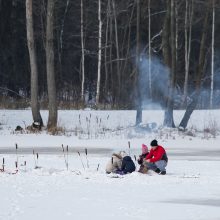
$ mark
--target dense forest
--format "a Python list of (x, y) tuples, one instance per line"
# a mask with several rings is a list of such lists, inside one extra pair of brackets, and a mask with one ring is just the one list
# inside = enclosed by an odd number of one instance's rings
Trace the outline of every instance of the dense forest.
[(0, 0), (0, 93), (1, 107), (19, 108), (30, 106), (31, 102), (32, 109), (47, 108), (52, 109), (52, 118), (56, 116), (57, 108), (74, 108), (91, 107), (103, 109), (137, 109), (140, 114), (142, 109), (157, 107), (162, 107), (167, 110), (165, 124), (173, 126), (172, 109), (187, 109), (182, 126), (186, 127), (188, 119), (195, 108), (220, 108), (220, 64), (218, 60), (220, 44), (220, 1), (211, 0), (93, 0)]

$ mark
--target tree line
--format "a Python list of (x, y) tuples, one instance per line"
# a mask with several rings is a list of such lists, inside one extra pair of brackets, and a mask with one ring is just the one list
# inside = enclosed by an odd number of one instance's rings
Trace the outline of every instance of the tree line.
[(9, 1), (0, 0), (0, 92), (1, 104), (4, 108), (5, 102), (26, 99), (30, 101), (34, 121), (43, 124), (40, 114), (40, 108), (49, 108), (48, 128), (57, 126), (57, 108), (76, 108), (91, 107), (105, 109), (137, 109), (136, 123), (139, 124), (142, 120), (142, 109), (157, 105), (162, 106), (165, 110), (164, 125), (174, 127), (173, 109), (186, 109), (183, 119), (178, 126), (185, 129), (191, 114), (195, 108), (218, 108), (220, 104), (218, 97), (220, 93), (219, 82), (220, 78), (218, 58), (218, 50), (220, 46), (219, 29), (220, 20), (219, 16), (220, 2), (213, 0), (122, 0), (118, 1), (114, 0), (13, 0)]

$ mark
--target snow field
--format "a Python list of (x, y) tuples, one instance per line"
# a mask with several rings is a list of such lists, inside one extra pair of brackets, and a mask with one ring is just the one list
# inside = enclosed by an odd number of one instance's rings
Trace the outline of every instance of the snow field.
[[(32, 123), (31, 110), (0, 110), (0, 169), (4, 157), (5, 163), (5, 173), (0, 172), (0, 220), (34, 220), (45, 219), (58, 220), (62, 219), (67, 220), (72, 219), (89, 220), (87, 219), (102, 220), (118, 219), (123, 220), (149, 219), (160, 220), (220, 220), (220, 174), (219, 170), (220, 164), (220, 140), (219, 136), (220, 114), (219, 110), (207, 111), (195, 111), (189, 122), (189, 129), (194, 136), (184, 134), (172, 129), (160, 129), (155, 132), (145, 133), (137, 133), (134, 127), (135, 111), (59, 111), (59, 126), (65, 128), (65, 134), (53, 136), (44, 131), (40, 133), (14, 132), (16, 125), (26, 126)], [(145, 175), (136, 172), (116, 179), (114, 175), (105, 175), (105, 165), (111, 157), (112, 152), (123, 150), (129, 152), (128, 141), (131, 145), (130, 152), (133, 159), (140, 154), (142, 142), (149, 146), (150, 141), (155, 138), (167, 150), (169, 161), (167, 169), (167, 175), (161, 176), (151, 171)], [(143, 124), (154, 122), (160, 127), (163, 121), (163, 111), (143, 111)], [(68, 165), (68, 171), (66, 167), (67, 153), (64, 160), (61, 145), (69, 146)], [(175, 123), (180, 121), (184, 111), (174, 111)], [(18, 156), (19, 169), (17, 174), (11, 174), (15, 169), (15, 162)], [(207, 128), (215, 128), (216, 136), (203, 130)], [(89, 168), (87, 168), (87, 162), (84, 148), (88, 148), (88, 156)], [(43, 119), (46, 125), (47, 112), (42, 110)], [(18, 144), (18, 155), (16, 155), (15, 144)], [(40, 153), (37, 161), (36, 153)], [(41, 167), (35, 170), (35, 166)], [(34, 148), (35, 157), (32, 153)], [(26, 160), (26, 167), (23, 165)], [(81, 159), (78, 154), (79, 150)]]
[[(166, 176), (161, 176), (153, 172), (146, 175), (141, 174), (137, 172), (118, 178), (111, 178), (113, 175), (106, 175), (104, 170), (106, 162), (109, 158), (97, 155), (88, 155), (89, 167), (84, 170), (79, 157), (76, 155), (69, 154), (69, 171), (66, 170), (65, 163), (63, 155), (39, 155), (39, 159), (38, 163), (39, 169), (34, 169), (35, 165), (34, 158), (30, 155), (19, 156), (19, 170), (17, 174), (13, 175), (5, 173), (0, 173), (0, 189), (2, 197), (1, 202), (2, 210), (0, 215), (0, 219), (46, 219), (69, 219), (73, 218), (82, 219), (86, 219), (92, 216), (92, 219), (110, 218), (123, 219), (146, 219), (150, 218), (161, 219), (166, 212), (166, 219), (216, 219), (220, 216), (219, 209), (219, 195), (220, 173), (216, 171), (216, 166), (220, 167), (220, 161), (202, 161), (170, 160)], [(6, 165), (6, 171), (12, 171), (16, 155), (8, 155), (5, 157)], [(81, 155), (85, 168), (87, 162), (85, 156)], [(24, 160), (27, 161), (27, 167), (22, 166)], [(97, 172), (97, 164), (101, 164)]]

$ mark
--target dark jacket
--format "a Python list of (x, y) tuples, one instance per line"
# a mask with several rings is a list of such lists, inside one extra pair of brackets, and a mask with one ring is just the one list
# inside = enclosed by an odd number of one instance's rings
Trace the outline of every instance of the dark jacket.
[(145, 160), (146, 156), (150, 153), (148, 152), (149, 153), (139, 155), (139, 157), (137, 161), (139, 165), (142, 165), (143, 161), (144, 158)]
[(122, 161), (122, 166), (121, 170), (126, 174), (127, 173), (131, 173), (135, 171), (135, 165), (133, 161), (130, 156), (125, 156)]

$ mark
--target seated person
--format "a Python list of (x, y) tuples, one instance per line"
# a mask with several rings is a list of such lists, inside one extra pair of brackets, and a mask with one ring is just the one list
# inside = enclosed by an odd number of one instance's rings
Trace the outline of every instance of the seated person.
[(122, 175), (134, 172), (136, 168), (134, 163), (130, 156), (126, 155), (123, 157), (121, 169), (117, 170), (116, 173)]
[(122, 159), (123, 157), (126, 153), (123, 151), (118, 152), (120, 153), (113, 153), (112, 156), (111, 160), (109, 160), (106, 166), (106, 173), (108, 174), (112, 172), (114, 173), (115, 172), (118, 170), (120, 170), (122, 165)]
[(143, 161), (149, 153), (148, 151), (148, 147), (144, 144), (142, 144), (142, 153), (143, 154), (139, 155), (139, 157), (137, 161), (139, 165), (142, 165)]
[(149, 153), (148, 151), (148, 147), (144, 144), (142, 144), (142, 153), (143, 154), (139, 155), (139, 157), (137, 161), (140, 166), (139, 170), (138, 171), (138, 172), (145, 173), (148, 171), (144, 169), (143, 161)]

